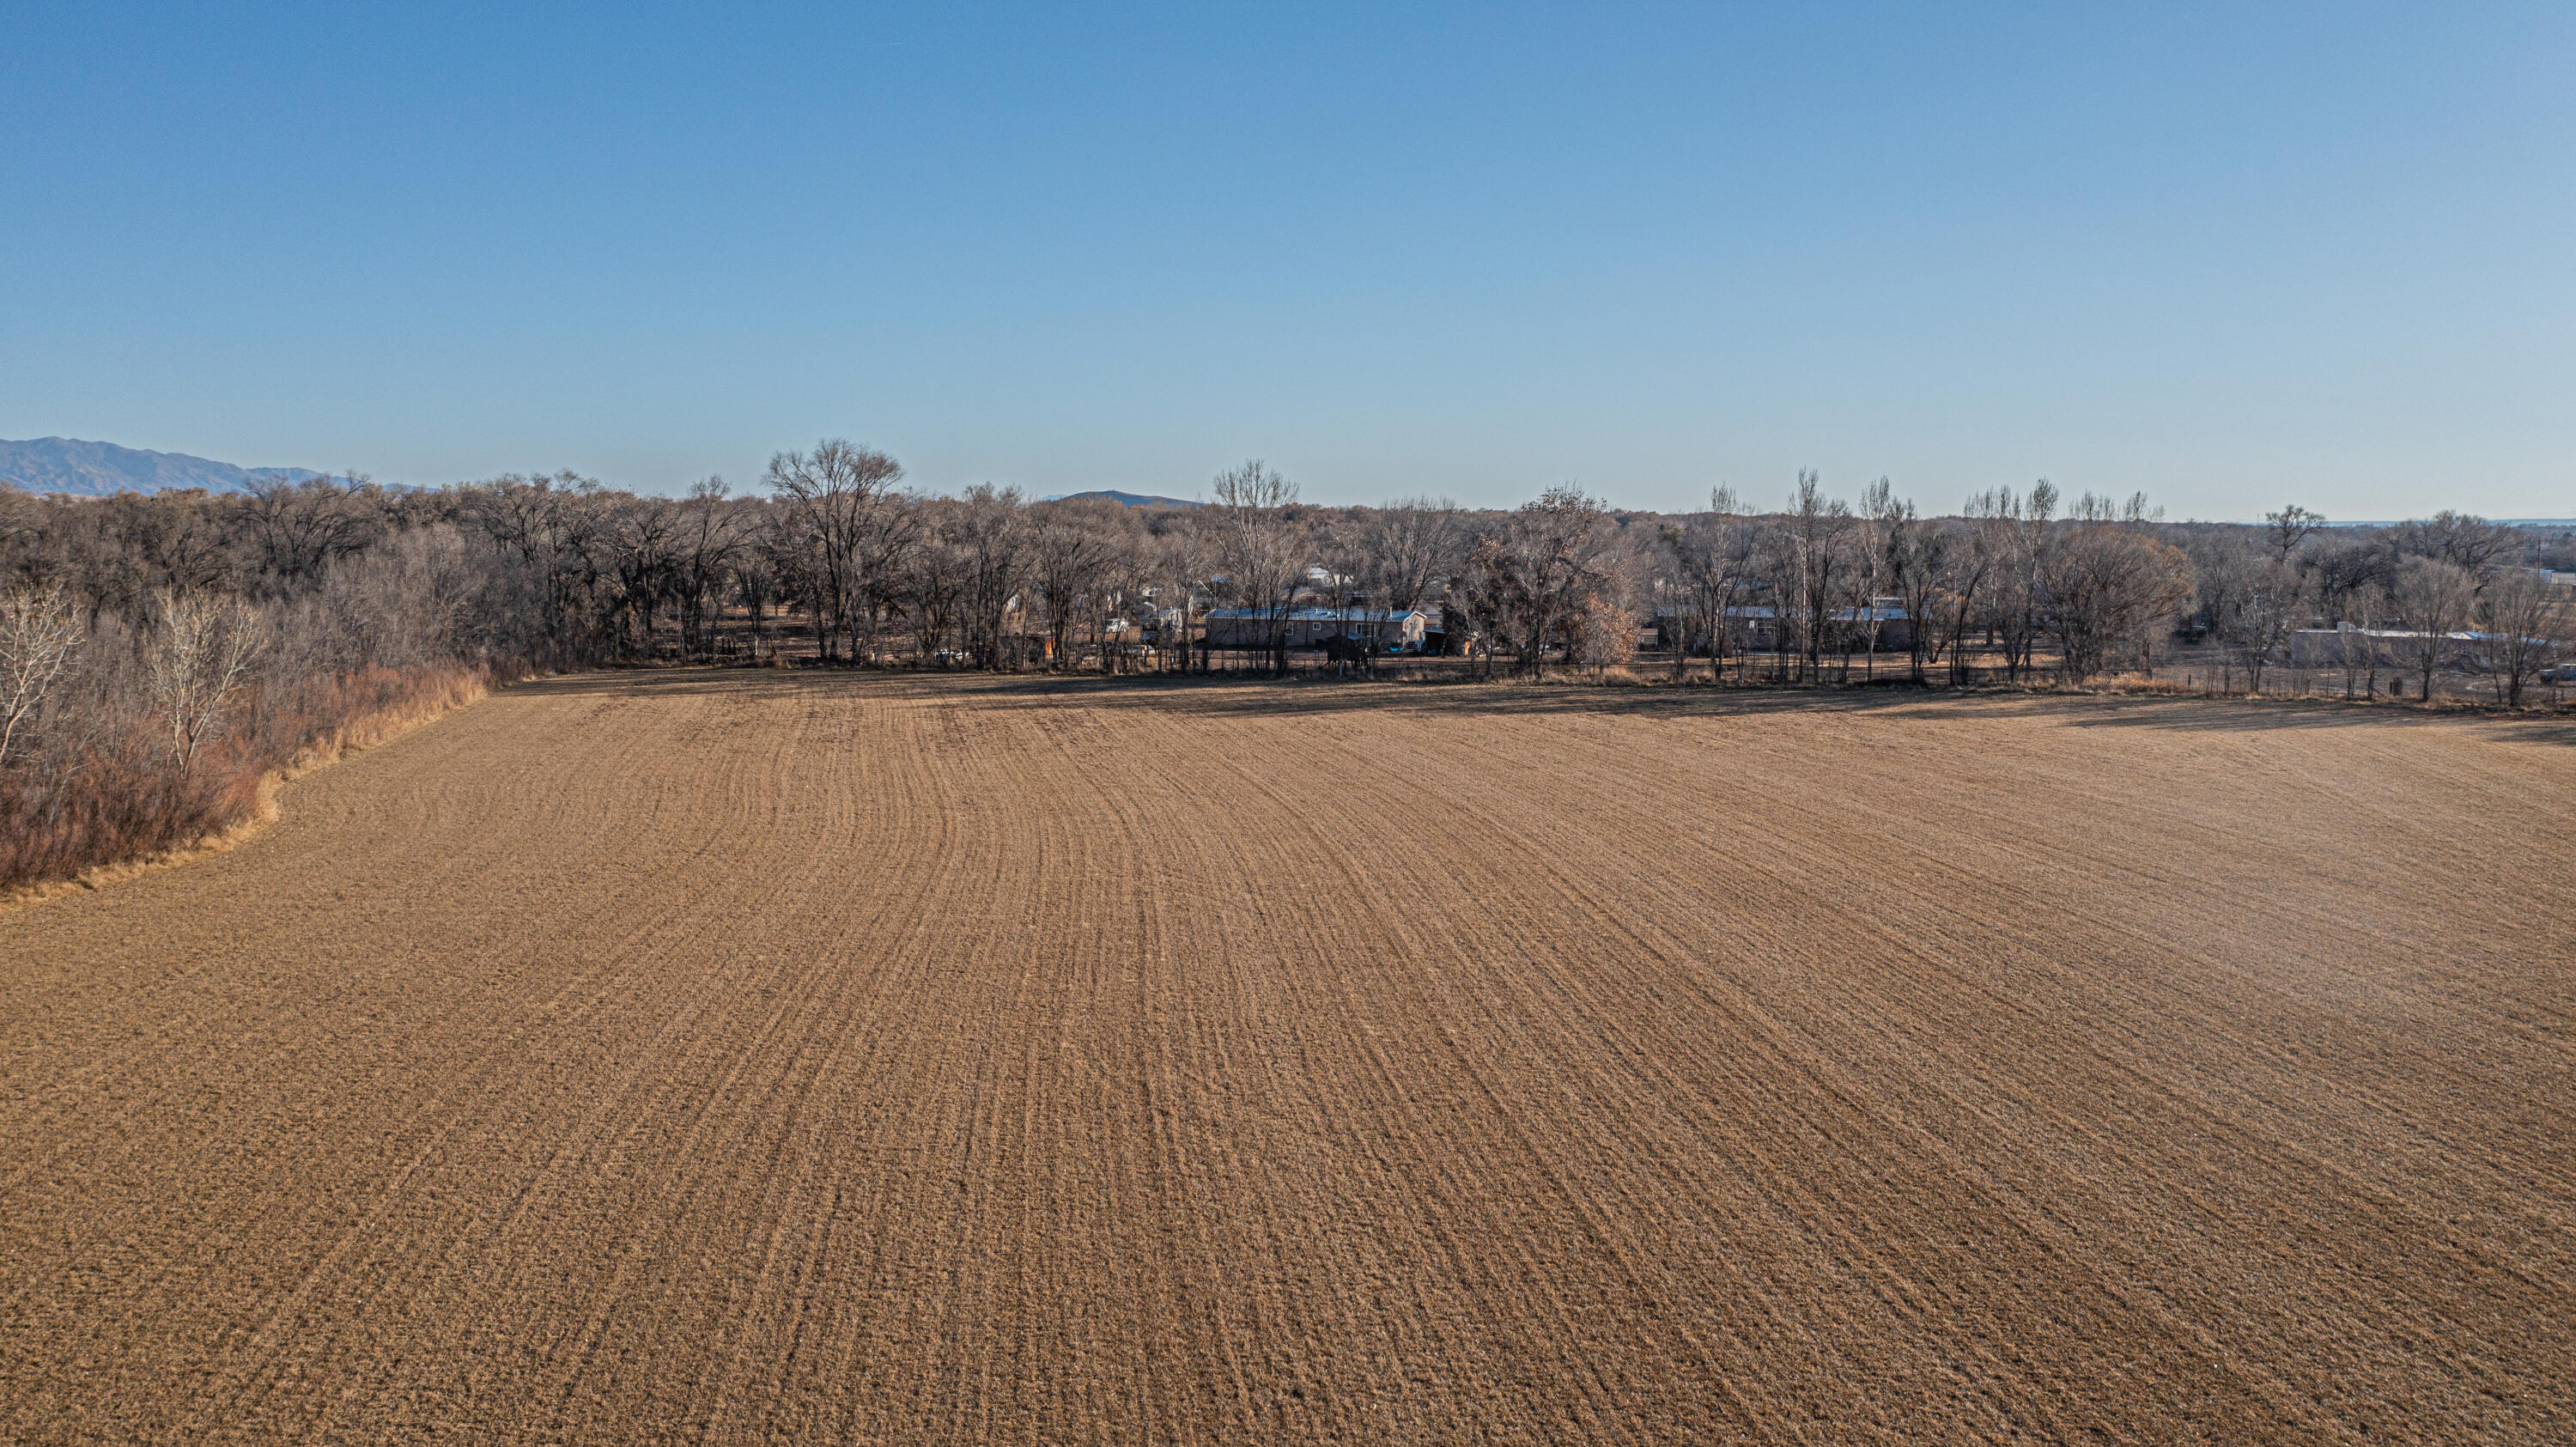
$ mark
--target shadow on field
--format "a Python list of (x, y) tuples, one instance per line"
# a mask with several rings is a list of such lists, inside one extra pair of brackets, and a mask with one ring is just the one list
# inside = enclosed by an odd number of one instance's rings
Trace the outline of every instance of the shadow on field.
[(2258, 699), (1934, 689), (1902, 685), (1816, 689), (1755, 687), (1607, 687), (1498, 681), (1380, 682), (1304, 679), (1281, 681), (1223, 675), (1050, 676), (855, 670), (637, 669), (570, 675), (517, 685), (511, 691), (608, 699), (717, 695), (739, 698), (811, 693), (908, 698), (996, 708), (1033, 708), (1073, 702), (1096, 708), (1162, 711), (1212, 720), (1234, 717), (1322, 718), (1361, 712), (1493, 716), (1767, 717), (1782, 714), (1854, 715), (1898, 712), (1919, 719), (1953, 711), (1983, 717), (2050, 719), (2075, 728), (2139, 728), (2201, 733), (2250, 733), (2374, 726), (2482, 725), (2492, 738), (2517, 742), (2576, 746), (2576, 720), (2564, 714), (2510, 716), (2467, 707), (2437, 708), (2319, 699)]

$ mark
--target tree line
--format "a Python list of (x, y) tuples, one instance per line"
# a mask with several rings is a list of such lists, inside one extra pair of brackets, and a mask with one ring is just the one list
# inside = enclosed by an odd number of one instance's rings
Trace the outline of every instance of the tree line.
[(2141, 497), (2063, 499), (2051, 484), (1986, 490), (1947, 515), (1924, 515), (1882, 478), (1846, 500), (1803, 472), (1778, 507), (1757, 510), (1721, 487), (1706, 511), (1677, 516), (1623, 511), (1568, 485), (1509, 510), (1471, 510), (1426, 497), (1367, 507), (1314, 507), (1276, 470), (1256, 460), (1213, 478), (1203, 506), (1140, 509), (1097, 498), (1034, 502), (1006, 487), (926, 496), (883, 451), (830, 439), (773, 457), (759, 487), (738, 492), (712, 477), (676, 498), (633, 494), (569, 473), (509, 476), (433, 490), (381, 488), (360, 479), (266, 484), (248, 493), (38, 497), (0, 486), (0, 886), (167, 847), (239, 819), (262, 777), (353, 720), (481, 679), (647, 659), (818, 666), (1194, 670), (1216, 665), (1206, 615), (1233, 609), (1236, 664), (1287, 673), (1291, 616), (1316, 607), (1360, 617), (1421, 611), (1458, 672), (1483, 677), (1631, 668), (1650, 639), (1676, 679), (1814, 684), (1859, 676), (1958, 684), (1988, 669), (2013, 682), (2155, 672), (2160, 652), (2197, 643), (2250, 690), (2286, 662), (2294, 632), (2339, 625), (2372, 692), (2401, 659), (2423, 695), (2460, 634), (2474, 632), (2498, 701), (2516, 705), (2554, 660), (2570, 593), (2519, 562), (2575, 564), (2521, 533), (2453, 513), (2387, 528), (2334, 529), (2294, 506), (2255, 526), (2168, 523)]

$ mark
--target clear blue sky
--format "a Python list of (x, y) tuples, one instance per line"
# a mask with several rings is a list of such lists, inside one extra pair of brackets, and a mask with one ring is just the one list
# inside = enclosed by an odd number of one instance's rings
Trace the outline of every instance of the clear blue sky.
[(1485, 6), (1049, 7), (59, 6), (0, 0), (0, 436), (72, 435), (256, 464), (350, 467), (421, 484), (566, 465), (623, 486), (669, 490), (709, 471), (748, 481), (775, 449), (842, 434), (894, 451), (920, 486), (1124, 487), (1188, 495), (1229, 462), (1260, 454), (1330, 503), (1425, 491), (1505, 505), (1569, 478), (1631, 506), (1691, 507), (1719, 480), (1770, 501), (1808, 464), (1846, 493), (1880, 473), (1933, 509), (1995, 482), (2152, 494), (2180, 515), (2244, 517), (2291, 499), (2347, 519), (2461, 506), (2500, 516), (2576, 514), (2576, 5)]

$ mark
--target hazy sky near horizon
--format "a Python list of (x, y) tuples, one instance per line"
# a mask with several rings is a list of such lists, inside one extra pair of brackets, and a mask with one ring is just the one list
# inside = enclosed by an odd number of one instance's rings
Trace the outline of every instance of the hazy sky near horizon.
[(1881, 473), (1932, 512), (1994, 482), (2152, 495), (2176, 516), (2247, 517), (2290, 500), (2348, 519), (2463, 507), (2497, 516), (2576, 515), (2576, 12), (2570, 5), (1463, 6), (66, 6), (0, 1), (0, 436), (73, 435), (257, 465), (346, 466), (417, 484), (566, 466), (622, 486), (671, 491), (708, 472), (753, 482), (772, 450), (842, 435), (887, 448), (932, 490), (991, 480), (1050, 494), (1106, 485), (1189, 496), (1231, 462), (1261, 455), (1326, 503), (1426, 492), (1506, 506), (1568, 479), (1631, 507), (1691, 508), (1719, 481), (1773, 503), (1806, 465), (1846, 496)]

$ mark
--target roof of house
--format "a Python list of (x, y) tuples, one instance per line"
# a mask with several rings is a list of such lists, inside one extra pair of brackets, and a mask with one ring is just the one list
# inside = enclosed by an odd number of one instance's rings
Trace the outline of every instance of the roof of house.
[[(2410, 641), (2419, 640), (2432, 636), (2421, 630), (2391, 629), (2368, 629), (2348, 626), (2340, 628), (2316, 628), (2295, 630), (2295, 636), (2323, 638), (2360, 637), (2376, 640)], [(2475, 630), (2445, 632), (2437, 636), (2446, 641), (2475, 643), (2504, 640), (2513, 635)], [(2521, 641), (2528, 644), (2549, 644), (2552, 640), (2526, 636)]]
[(1209, 610), (1204, 616), (1209, 619), (1270, 621), (1275, 619), (1295, 622), (1364, 623), (1382, 623), (1399, 622), (1408, 617), (1427, 617), (1422, 610), (1377, 610), (1361, 608), (1347, 609), (1307, 606), (1283, 611), (1251, 608), (1219, 608)]

